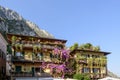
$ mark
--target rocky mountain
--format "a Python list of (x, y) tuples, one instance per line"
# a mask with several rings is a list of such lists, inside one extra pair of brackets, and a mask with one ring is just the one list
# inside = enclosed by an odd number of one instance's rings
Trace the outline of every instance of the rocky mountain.
[(0, 31), (3, 31), (4, 33), (4, 31), (8, 33), (19, 34), (26, 35), (35, 36), (46, 37), (50, 38), (54, 38), (53, 35), (52, 35), (45, 30), (40, 29), (37, 25), (30, 21), (25, 19), (16, 12), (10, 9), (2, 7), (1, 5), (0, 8)]

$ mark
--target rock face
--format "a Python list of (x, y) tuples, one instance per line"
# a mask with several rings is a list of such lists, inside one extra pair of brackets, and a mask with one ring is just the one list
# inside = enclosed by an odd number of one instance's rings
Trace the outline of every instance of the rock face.
[(1, 6), (0, 7), (0, 31), (4, 31), (8, 33), (19, 34), (33, 36), (38, 36), (43, 37), (54, 38), (53, 35), (52, 35), (46, 31), (41, 29), (35, 24), (27, 20), (26, 20), (16, 12), (7, 8), (5, 8)]

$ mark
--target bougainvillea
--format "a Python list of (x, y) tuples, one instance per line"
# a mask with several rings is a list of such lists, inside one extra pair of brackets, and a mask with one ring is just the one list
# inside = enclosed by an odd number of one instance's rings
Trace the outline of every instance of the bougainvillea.
[(50, 69), (50, 73), (54, 73), (51, 75), (57, 74), (60, 76), (58, 77), (64, 78), (65, 73), (67, 72), (71, 72), (71, 70), (66, 68), (66, 63), (67, 65), (66, 60), (70, 59), (69, 58), (69, 53), (70, 51), (65, 49), (61, 49), (55, 48), (53, 50), (53, 54), (56, 55), (60, 55), (60, 58), (63, 58), (60, 60), (64, 60), (66, 61), (62, 64), (46, 63), (44, 61), (41, 66), (42, 70), (43, 69), (49, 68)]
[(58, 48), (54, 48), (53, 52), (54, 54), (58, 54), (59, 53), (59, 49)]
[(64, 49), (61, 50), (62, 54), (62, 58), (67, 60), (69, 57), (69, 52), (71, 51)]
[(66, 66), (64, 65), (66, 64), (57, 65), (59, 64), (52, 64), (54, 63), (46, 64), (44, 61), (40, 67), (43, 69), (49, 68), (52, 74), (53, 70), (54, 69), (55, 69), (55, 73), (64, 73), (60, 76), (63, 78), (64, 78), (64, 74)]

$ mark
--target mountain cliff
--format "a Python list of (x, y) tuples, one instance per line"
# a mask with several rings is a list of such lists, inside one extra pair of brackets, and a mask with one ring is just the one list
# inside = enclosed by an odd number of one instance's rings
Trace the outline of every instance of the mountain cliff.
[(16, 12), (7, 8), (5, 8), (1, 6), (0, 7), (0, 31), (7, 32), (8, 33), (19, 34), (33, 36), (38, 36), (43, 37), (54, 38), (53, 35), (52, 35), (45, 30), (40, 29), (37, 25), (30, 21), (25, 19)]

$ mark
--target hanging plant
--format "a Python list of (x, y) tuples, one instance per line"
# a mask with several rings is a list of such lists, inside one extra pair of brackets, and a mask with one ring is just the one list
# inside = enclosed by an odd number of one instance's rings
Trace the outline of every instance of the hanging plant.
[(33, 37), (29, 37), (28, 41), (32, 43), (34, 42), (34, 38)]
[(22, 52), (23, 49), (23, 44), (19, 44), (19, 47)]
[(102, 58), (103, 62), (103, 65), (106, 65), (107, 63), (107, 57), (103, 56)]
[(17, 38), (16, 36), (12, 36), (11, 40), (12, 42), (12, 44), (14, 44)]
[(23, 44), (15, 44), (15, 49), (18, 50), (22, 51), (23, 49)]
[(97, 59), (96, 57), (95, 62), (97, 65), (98, 67), (100, 63), (99, 64), (100, 59), (98, 57)]
[(16, 40), (16, 42), (15, 46), (16, 50), (19, 50), (19, 46), (20, 42), (19, 40)]
[(100, 58), (100, 64), (102, 68), (105, 64), (106, 66), (107, 60), (108, 59), (104, 56)]
[(39, 52), (41, 49), (40, 39), (38, 39), (37, 43), (38, 47), (37, 45)]
[(32, 56), (32, 60), (35, 60), (36, 59), (35, 54), (33, 51)]
[(19, 48), (18, 49), (19, 45), (20, 44), (15, 44), (15, 49), (18, 50)]
[(77, 62), (81, 59), (81, 57), (79, 53), (76, 53), (74, 57), (75, 57)]
[(41, 46), (40, 43), (37, 47), (39, 51), (41, 50)]
[(37, 52), (37, 45), (34, 45), (33, 48), (33, 52)]
[(93, 61), (93, 58), (88, 58), (88, 65), (91, 66)]

